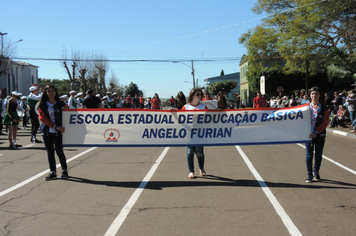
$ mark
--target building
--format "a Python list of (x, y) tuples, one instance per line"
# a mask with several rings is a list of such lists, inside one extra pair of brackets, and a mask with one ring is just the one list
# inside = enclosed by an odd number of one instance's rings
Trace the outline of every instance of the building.
[(26, 97), (29, 93), (29, 89), (33, 84), (37, 84), (38, 78), (38, 66), (33, 65), (25, 62), (19, 61), (11, 61), (9, 67), (5, 73), (1, 75), (0, 80), (0, 87), (3, 97), (7, 96), (13, 91), (17, 91), (21, 93)]
[(216, 82), (227, 81), (236, 81), (237, 83), (237, 87), (231, 91), (228, 95), (227, 100), (236, 100), (233, 98), (233, 94), (238, 93), (240, 94), (240, 72), (236, 72), (238, 73), (226, 74), (228, 75), (222, 75), (215, 77), (204, 79), (204, 82), (208, 85), (212, 84)]
[(246, 74), (248, 70), (248, 62), (245, 54), (244, 54), (241, 59), (239, 66), (240, 66), (240, 89), (241, 101), (244, 99), (246, 103), (246, 107), (252, 107), (253, 99), (253, 94), (249, 87)]

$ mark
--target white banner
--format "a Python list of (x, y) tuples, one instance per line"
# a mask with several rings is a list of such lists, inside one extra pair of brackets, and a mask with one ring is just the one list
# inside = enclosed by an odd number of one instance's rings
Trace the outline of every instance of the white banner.
[(151, 146), (194, 146), (245, 145), (303, 143), (310, 142), (309, 136), (311, 132), (310, 113), (308, 104), (296, 107), (275, 109), (270, 108), (258, 109), (186, 111), (180, 111), (133, 109), (63, 109), (63, 124), (65, 131), (63, 138), (63, 146), (136, 146), (140, 147)]

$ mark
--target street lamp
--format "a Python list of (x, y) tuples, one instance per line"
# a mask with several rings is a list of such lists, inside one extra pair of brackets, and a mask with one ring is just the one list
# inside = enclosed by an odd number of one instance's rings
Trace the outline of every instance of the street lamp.
[(172, 61), (172, 63), (180, 63), (186, 66), (192, 70), (191, 75), (192, 73), (193, 79), (193, 88), (195, 88), (195, 74), (194, 69), (193, 60), (191, 61), (192, 65), (191, 67), (183, 62), (177, 61)]
[[(24, 41), (22, 40), (24, 39), (20, 39), (8, 45), (8, 47), (3, 51), (6, 52), (10, 47), (11, 46), (16, 43)], [(2, 53), (3, 53), (3, 52), (2, 51)]]

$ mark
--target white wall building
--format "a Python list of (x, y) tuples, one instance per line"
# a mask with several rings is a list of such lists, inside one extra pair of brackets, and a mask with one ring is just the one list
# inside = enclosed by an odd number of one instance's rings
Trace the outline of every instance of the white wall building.
[(38, 66), (32, 65), (28, 63), (20, 61), (11, 61), (10, 68), (6, 72), (6, 73), (1, 76), (0, 81), (0, 88), (2, 92), (2, 96), (4, 97), (8, 95), (13, 91), (17, 91), (21, 93), (26, 97), (29, 93), (29, 89), (33, 84), (37, 84), (38, 78)]

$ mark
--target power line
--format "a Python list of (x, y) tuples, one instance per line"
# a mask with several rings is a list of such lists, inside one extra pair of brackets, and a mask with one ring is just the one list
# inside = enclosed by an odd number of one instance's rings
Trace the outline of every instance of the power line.
[(156, 59), (108, 59), (99, 59), (101, 60), (95, 59), (72, 59), (52, 58), (45, 58), (25, 57), (19, 57), (15, 58), (11, 58), (14, 60), (25, 60), (46, 61), (72, 61), (76, 62), (80, 61), (85, 62), (117, 62), (121, 63), (142, 62), (150, 62), (157, 63), (170, 62), (168, 63), (177, 62), (191, 62), (192, 60), (196, 62), (207, 62), (228, 61), (237, 61), (241, 60), (241, 57), (223, 58), (200, 59), (164, 59), (160, 60)]

